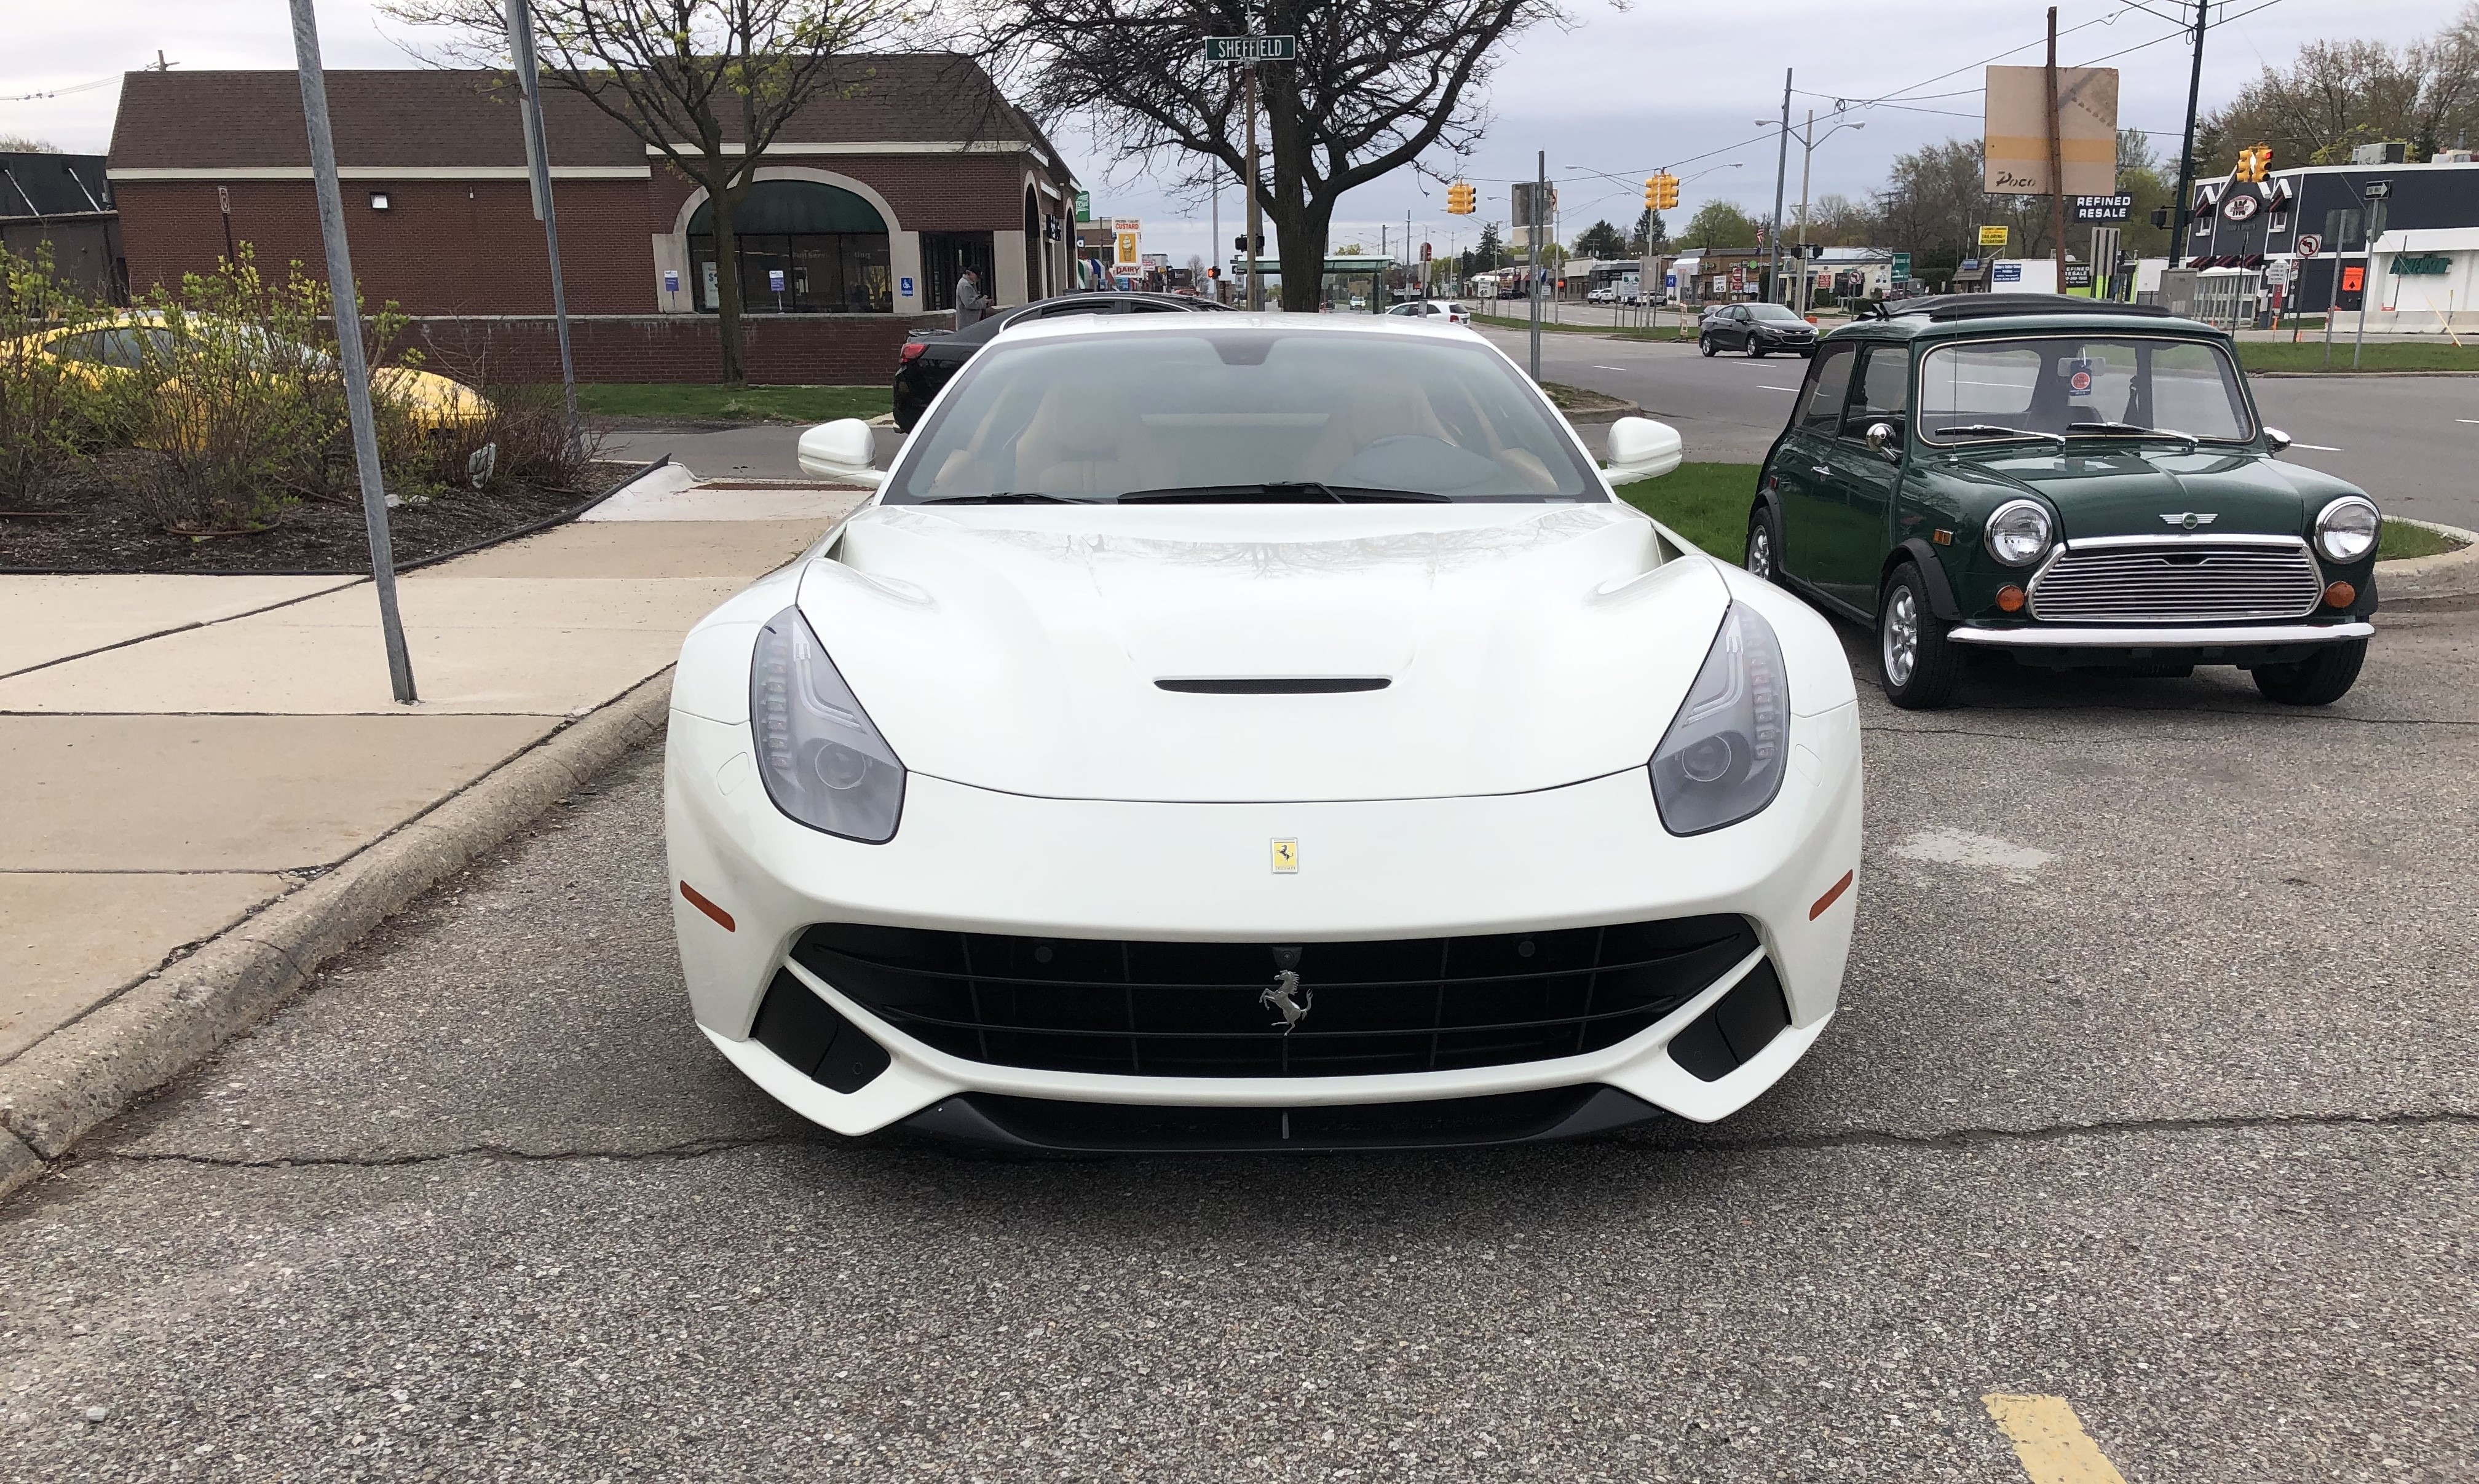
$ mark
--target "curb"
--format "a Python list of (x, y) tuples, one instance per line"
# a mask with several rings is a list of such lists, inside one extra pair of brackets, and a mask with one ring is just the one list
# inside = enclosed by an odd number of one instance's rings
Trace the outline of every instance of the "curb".
[(2387, 516), (2386, 520), (2433, 531), (2466, 543), (2460, 550), (2426, 556), (2381, 562), (2374, 568), (2380, 602), (2385, 605), (2431, 602), (2479, 594), (2479, 532), (2406, 517)]
[(434, 883), (463, 867), (661, 729), (668, 710), (672, 672), (669, 667), (468, 785), (302, 888), (271, 904), (180, 960), (39, 1041), (0, 1069), (0, 1196), (34, 1180), (93, 1129), (187, 1070), (280, 1006), (320, 965)]

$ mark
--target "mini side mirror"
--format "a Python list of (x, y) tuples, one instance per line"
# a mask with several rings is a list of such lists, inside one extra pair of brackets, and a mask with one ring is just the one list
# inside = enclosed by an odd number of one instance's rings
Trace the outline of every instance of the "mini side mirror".
[(1890, 462), (1900, 462), (1902, 455), (1902, 440), (1899, 428), (1892, 422), (1881, 421), (1869, 424), (1864, 433), (1865, 444), (1871, 452)]
[(874, 432), (865, 421), (846, 418), (816, 425), (800, 435), (797, 451), (798, 464), (805, 473), (848, 483), (877, 486), (885, 479), (885, 473), (874, 467)]
[(1602, 471), (1614, 485), (1662, 476), (1675, 470), (1683, 460), (1683, 442), (1674, 427), (1653, 420), (1632, 416), (1620, 418), (1610, 424), (1606, 437), (1606, 460)]
[(2263, 431), (2271, 451), (2276, 456), (2286, 451), (2292, 445), (2292, 438), (2283, 430), (2267, 427)]

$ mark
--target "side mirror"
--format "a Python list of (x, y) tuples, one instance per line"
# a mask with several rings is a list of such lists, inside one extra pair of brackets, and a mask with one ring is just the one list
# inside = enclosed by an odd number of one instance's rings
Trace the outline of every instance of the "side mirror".
[(876, 487), (883, 482), (886, 473), (874, 467), (874, 434), (866, 421), (847, 418), (816, 425), (800, 435), (797, 453), (798, 464), (805, 473), (839, 481)]
[(1674, 427), (1653, 420), (1632, 416), (1620, 418), (1609, 425), (1605, 445), (1607, 460), (1601, 471), (1615, 485), (1662, 476), (1675, 470), (1683, 460), (1682, 439)]
[(1879, 421), (1870, 424), (1865, 430), (1864, 442), (1871, 452), (1890, 462), (1899, 463), (1902, 457), (1902, 435), (1897, 425), (1889, 422)]
[(2291, 445), (2293, 441), (2290, 435), (2280, 429), (2265, 427), (2264, 435), (2273, 454), (2277, 456), (2286, 451)]

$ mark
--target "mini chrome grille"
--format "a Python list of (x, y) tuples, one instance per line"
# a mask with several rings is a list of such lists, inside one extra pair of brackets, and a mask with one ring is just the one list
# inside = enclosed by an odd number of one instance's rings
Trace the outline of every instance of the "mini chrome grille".
[(2030, 587), (2031, 616), (2044, 622), (2105, 623), (2212, 623), (2300, 618), (2314, 613), (2321, 601), (2323, 579), (2305, 545), (2225, 545), (2181, 542), (2068, 550), (2054, 558)]

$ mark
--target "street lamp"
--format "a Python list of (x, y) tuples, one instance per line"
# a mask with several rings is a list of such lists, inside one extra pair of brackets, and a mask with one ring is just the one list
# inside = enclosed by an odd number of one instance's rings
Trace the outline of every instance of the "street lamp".
[[(1847, 121), (1836, 124), (1820, 137), (1815, 131), (1815, 114), (1810, 109), (1804, 129), (1787, 131), (1802, 144), (1802, 182), (1799, 212), (1799, 231), (1802, 250), (1799, 280), (1800, 292), (1797, 311), (1804, 315), (1808, 304), (1812, 279), (1804, 252), (1806, 224), (1805, 217), (1809, 200), (1810, 164), (1814, 148), (1843, 130), (1865, 129), (1865, 121)], [(1776, 127), (1776, 120), (1758, 118), (1755, 123), (1768, 127)]]

